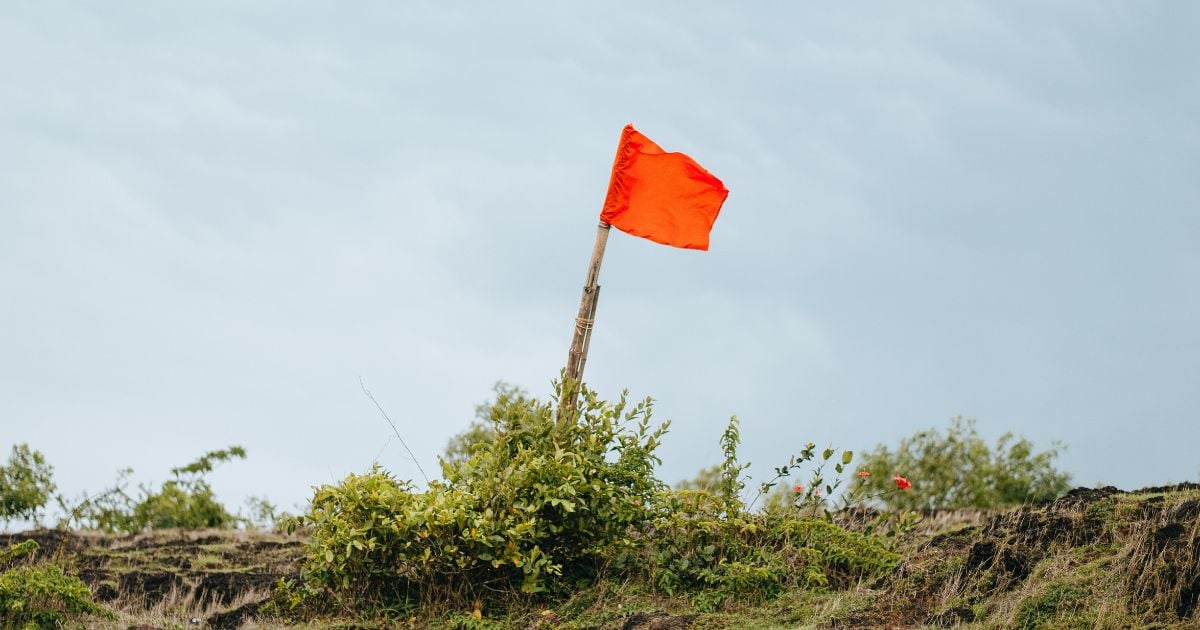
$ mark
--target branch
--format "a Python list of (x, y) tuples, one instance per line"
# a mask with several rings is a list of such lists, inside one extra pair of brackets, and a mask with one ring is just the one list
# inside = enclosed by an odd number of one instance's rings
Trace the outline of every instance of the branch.
[(428, 477), (413, 453), (401, 436), (395, 424), (370, 391), (366, 387), (361, 375), (360, 377), (360, 387), (365, 395), (376, 407), (383, 417), (391, 427), (395, 435), (409, 455), (409, 459), (414, 463), (425, 480), (428, 487), (430, 481)]

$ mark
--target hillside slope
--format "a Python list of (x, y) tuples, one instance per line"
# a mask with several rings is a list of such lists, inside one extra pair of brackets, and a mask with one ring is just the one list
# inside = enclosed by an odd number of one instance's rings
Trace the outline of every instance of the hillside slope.
[[(905, 560), (891, 575), (848, 591), (787, 593), (763, 605), (729, 605), (718, 613), (697, 613), (687, 596), (664, 598), (636, 586), (608, 581), (579, 592), (564, 602), (548, 602), (497, 620), (468, 611), (413, 622), (418, 626), (588, 628), (884, 628), (939, 627), (998, 628), (1200, 628), (1200, 484), (1186, 484), (1127, 493), (1113, 488), (1075, 490), (1052, 503), (1022, 507), (984, 517), (965, 515), (933, 515), (901, 544)], [(43, 530), (0, 536), (0, 546), (30, 538), (39, 541), (42, 557), (61, 562), (88, 584), (97, 598), (120, 612), (120, 620), (100, 627), (212, 628), (283, 627), (287, 623), (257, 614), (278, 580), (296, 576), (304, 548), (304, 539), (257, 532), (160, 532), (131, 536)], [(317, 627), (337, 622), (352, 627), (385, 627), (387, 623), (332, 618), (310, 622)]]

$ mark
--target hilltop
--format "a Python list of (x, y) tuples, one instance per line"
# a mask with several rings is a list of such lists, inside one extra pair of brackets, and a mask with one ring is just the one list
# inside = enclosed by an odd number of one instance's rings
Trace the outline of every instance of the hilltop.
[[(449, 611), (433, 619), (411, 619), (416, 627), (656, 629), (663, 628), (908, 628), (913, 627), (1020, 628), (1193, 628), (1200, 625), (1200, 484), (1184, 484), (1129, 492), (1111, 488), (1079, 488), (1052, 502), (995, 512), (969, 511), (931, 513), (899, 543), (904, 560), (886, 576), (842, 590), (791, 590), (760, 604), (728, 602), (717, 612), (700, 612), (685, 592), (669, 598), (609, 579), (581, 590), (562, 601), (538, 602), (527, 609), (492, 619), (486, 611)], [(301, 535), (221, 530), (156, 532), (124, 536), (54, 530), (41, 530), (0, 536), (0, 546), (31, 539), (40, 543), (39, 557), (59, 562), (86, 582), (96, 598), (120, 613), (116, 621), (93, 621), (95, 628), (266, 628), (290, 626), (271, 599), (277, 582), (297, 577), (307, 540)], [(310, 626), (385, 627), (386, 623), (336, 615), (304, 622)]]

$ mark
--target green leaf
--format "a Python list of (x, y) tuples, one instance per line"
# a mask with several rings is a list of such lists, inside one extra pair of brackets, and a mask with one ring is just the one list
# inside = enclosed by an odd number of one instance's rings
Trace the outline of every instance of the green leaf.
[(842, 463), (846, 465), (850, 464), (852, 462), (854, 453), (850, 450), (845, 450), (847, 451), (843, 451), (842, 458)]

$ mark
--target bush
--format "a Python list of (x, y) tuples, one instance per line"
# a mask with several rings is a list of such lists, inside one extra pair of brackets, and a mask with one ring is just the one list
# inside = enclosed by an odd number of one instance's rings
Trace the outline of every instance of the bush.
[[(775, 477), (762, 484), (748, 507), (741, 500), (747, 465), (740, 463), (736, 452), (741, 438), (735, 416), (720, 439), (725, 458), (721, 464), (701, 470), (696, 481), (678, 484), (685, 489), (675, 491), (658, 504), (652, 530), (644, 537), (649, 543), (631, 566), (656, 589), (669, 595), (687, 591), (700, 610), (714, 610), (728, 600), (763, 601), (788, 588), (826, 589), (849, 586), (864, 578), (881, 576), (896, 566), (900, 558), (890, 547), (886, 538), (867, 531), (851, 531), (834, 522), (830, 507), (835, 509), (831, 497), (842, 482), (825, 468), (832, 461), (834, 473), (841, 474), (853, 458), (853, 452), (828, 448), (818, 455), (812, 443), (775, 470)], [(814, 460), (818, 460), (807, 485), (784, 486), (780, 483)], [(779, 497), (761, 513), (747, 512), (766, 493)]]
[(7, 522), (14, 519), (38, 520), (41, 511), (55, 490), (55, 485), (52, 480), (53, 468), (46, 463), (42, 453), (30, 449), (27, 444), (13, 445), (7, 466), (0, 466), (0, 520)]
[(700, 469), (693, 478), (679, 481), (674, 485), (674, 489), (678, 491), (697, 491), (712, 492), (716, 490), (721, 482), (721, 465), (713, 465)]
[(188, 465), (171, 469), (173, 479), (167, 481), (157, 490), (144, 486), (140, 488), (141, 496), (136, 499), (126, 492), (126, 478), (132, 471), (128, 469), (121, 471), (117, 482), (107, 490), (71, 504), (60, 496), (59, 503), (66, 515), (60, 524), (112, 532), (135, 533), (151, 529), (179, 528), (183, 529), (234, 528), (245, 520), (230, 513), (217, 499), (205, 476), (219, 464), (247, 457), (243, 448), (234, 446), (226, 449), (209, 452)]
[(458, 464), (469, 458), (474, 444), (490, 441), (495, 438), (495, 424), (503, 420), (500, 415), (512, 410), (521, 410), (531, 402), (526, 391), (503, 381), (498, 381), (493, 387), (493, 400), (475, 405), (475, 420), (463, 431), (453, 436), (447, 443), (441, 461), (447, 464)]
[(542, 592), (568, 582), (593, 576), (606, 559), (630, 546), (629, 530), (648, 519), (647, 504), (663, 487), (653, 476), (654, 452), (667, 425), (651, 428), (649, 399), (629, 407), (624, 396), (615, 405), (603, 402), (585, 389), (575, 418), (556, 420), (553, 403), (541, 403), (520, 397), (500, 397), (488, 420), (496, 438), (471, 444), (466, 459), (442, 462), (445, 481), (435, 481), (423, 492), (375, 467), (365, 475), (351, 475), (338, 485), (318, 488), (307, 515), (296, 521), (310, 529), (309, 555), (301, 574), (309, 595), (327, 596), (351, 609), (366, 602), (378, 609), (398, 610), (433, 601), (466, 601), (499, 591)]
[(82, 625), (81, 617), (92, 616), (112, 620), (116, 617), (111, 611), (93, 601), (91, 590), (77, 577), (65, 574), (63, 568), (56, 564), (39, 565), (21, 562), (22, 558), (27, 558), (39, 548), (35, 541), (27, 540), (0, 551), (0, 626), (7, 628), (59, 628), (71, 621)]
[[(957, 508), (989, 508), (1050, 500), (1062, 494), (1069, 488), (1070, 475), (1054, 468), (1053, 463), (1063, 447), (1057, 443), (1037, 454), (1030, 440), (1005, 433), (992, 448), (976, 432), (975, 421), (955, 417), (944, 434), (934, 427), (904, 439), (894, 451), (882, 445), (864, 456), (864, 467), (871, 475), (862, 482), (869, 490), (881, 492), (881, 502), (891, 508), (901, 510)], [(894, 476), (897, 472), (912, 483), (912, 492), (887, 492), (895, 487)]]
[(828, 519), (803, 517), (795, 513), (748, 513), (741, 499), (746, 466), (737, 460), (738, 428), (734, 418), (720, 440), (727, 459), (711, 476), (712, 491), (672, 491), (654, 477), (655, 453), (667, 426), (652, 427), (650, 400), (629, 406), (624, 395), (614, 404), (604, 403), (584, 387), (570, 418), (556, 419), (554, 401), (542, 404), (524, 397), (499, 395), (487, 415), (489, 440), (467, 440), (460, 456), (443, 459), (444, 481), (433, 481), (424, 492), (378, 468), (317, 489), (307, 514), (291, 524), (307, 528), (310, 538), (298, 588), (290, 591), (292, 605), (307, 604), (323, 611), (332, 602), (350, 613), (409, 614), (419, 606), (426, 617), (448, 607), (461, 610), (485, 600), (503, 606), (519, 593), (552, 598), (607, 576), (636, 581), (664, 595), (688, 594), (701, 609), (712, 610), (731, 600), (767, 598), (788, 587), (837, 588), (890, 570), (900, 559), (879, 536), (844, 529)]
[(687, 491), (674, 493), (673, 501), (659, 506), (659, 515), (643, 538), (647, 544), (622, 567), (665, 595), (689, 594), (700, 610), (714, 610), (729, 600), (759, 602), (770, 598), (787, 588), (827, 589), (848, 587), (865, 578), (882, 576), (896, 566), (900, 558), (881, 537), (864, 532), (849, 530), (825, 518), (787, 515), (780, 512), (725, 514), (723, 501), (705, 492)]

